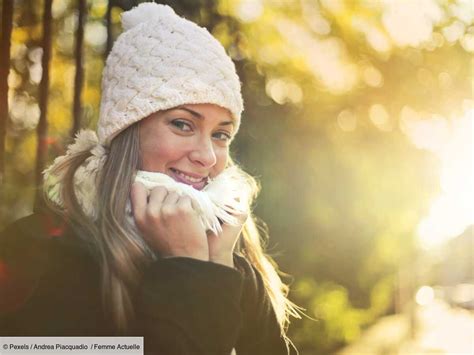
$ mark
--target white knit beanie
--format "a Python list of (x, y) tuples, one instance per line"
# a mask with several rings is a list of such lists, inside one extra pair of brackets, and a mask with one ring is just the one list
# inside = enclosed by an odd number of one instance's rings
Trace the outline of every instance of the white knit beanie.
[(102, 94), (98, 132), (99, 142), (106, 147), (116, 135), (129, 126), (155, 112), (172, 108), (184, 104), (212, 103), (229, 110), (236, 122), (236, 129), (238, 129), (243, 106), (239, 80), (233, 63), (220, 43), (205, 29), (175, 14), (171, 7), (154, 3), (142, 3), (136, 7), (122, 14), (122, 23), (124, 31), (115, 42), (107, 60), (102, 79)]

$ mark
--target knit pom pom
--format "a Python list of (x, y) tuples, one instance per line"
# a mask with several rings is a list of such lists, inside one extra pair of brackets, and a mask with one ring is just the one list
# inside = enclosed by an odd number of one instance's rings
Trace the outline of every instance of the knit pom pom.
[(135, 7), (130, 10), (123, 13), (121, 18), (123, 30), (126, 31), (138, 25), (138, 24), (152, 20), (155, 20), (161, 17), (176, 16), (174, 11), (170, 6), (158, 4), (151, 2), (142, 3)]

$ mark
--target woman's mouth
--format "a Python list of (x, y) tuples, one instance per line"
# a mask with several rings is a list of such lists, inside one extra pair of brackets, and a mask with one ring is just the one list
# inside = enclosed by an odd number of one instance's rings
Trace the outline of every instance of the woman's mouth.
[(207, 176), (205, 177), (194, 174), (192, 176), (188, 173), (178, 170), (174, 168), (170, 168), (171, 173), (173, 178), (177, 181), (191, 186), (198, 190), (202, 190), (205, 186), (207, 182)]

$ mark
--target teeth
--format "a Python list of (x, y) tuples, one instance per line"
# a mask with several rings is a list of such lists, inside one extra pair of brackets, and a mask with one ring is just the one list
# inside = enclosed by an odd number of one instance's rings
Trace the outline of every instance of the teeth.
[(177, 173), (177, 174), (190, 182), (195, 183), (200, 182), (204, 179), (202, 178), (195, 178), (187, 175), (177, 170), (174, 171)]

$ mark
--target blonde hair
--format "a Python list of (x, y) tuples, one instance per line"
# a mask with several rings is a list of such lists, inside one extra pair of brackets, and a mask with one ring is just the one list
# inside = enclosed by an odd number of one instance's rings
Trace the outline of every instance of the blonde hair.
[[(113, 321), (119, 334), (126, 334), (128, 322), (134, 317), (132, 294), (140, 282), (143, 268), (152, 260), (152, 255), (143, 240), (126, 223), (126, 206), (135, 174), (140, 165), (139, 142), (139, 122), (127, 128), (112, 140), (107, 159), (99, 177), (98, 186), (98, 219), (94, 221), (84, 213), (78, 201), (74, 188), (74, 173), (91, 154), (87, 151), (76, 155), (56, 168), (53, 174), (64, 173), (64, 181), (61, 192), (65, 209), (58, 212), (67, 215), (75, 229), (82, 238), (88, 237), (90, 242), (96, 247), (101, 265), (102, 297), (104, 308)], [(251, 215), (243, 227), (241, 237), (236, 246), (236, 251), (244, 256), (260, 273), (272, 304), (283, 336), (287, 343), (291, 343), (286, 336), (290, 315), (299, 318), (299, 308), (287, 298), (289, 287), (281, 280), (277, 266), (270, 256), (265, 253), (264, 249), (268, 236), (265, 228), (259, 228), (255, 216)], [(251, 176), (245, 173), (252, 188), (252, 204), (260, 190), (259, 183)], [(59, 208), (50, 203), (48, 204), (56, 210)], [(230, 158), (229, 165), (236, 165)]]

